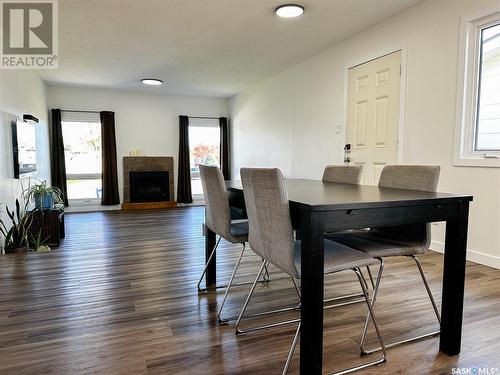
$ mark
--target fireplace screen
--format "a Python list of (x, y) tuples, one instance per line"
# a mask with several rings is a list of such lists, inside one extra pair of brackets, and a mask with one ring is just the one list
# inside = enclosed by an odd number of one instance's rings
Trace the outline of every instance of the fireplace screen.
[(149, 171), (147, 172), (130, 172), (130, 200), (132, 203), (147, 202), (155, 202), (168, 201), (170, 200), (169, 191), (169, 173), (166, 171)]

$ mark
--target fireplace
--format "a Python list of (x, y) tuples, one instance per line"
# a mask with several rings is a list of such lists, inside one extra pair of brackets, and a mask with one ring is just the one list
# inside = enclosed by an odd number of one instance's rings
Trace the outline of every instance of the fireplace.
[(169, 171), (129, 171), (130, 201), (131, 203), (152, 202), (163, 202), (170, 201), (170, 193)]

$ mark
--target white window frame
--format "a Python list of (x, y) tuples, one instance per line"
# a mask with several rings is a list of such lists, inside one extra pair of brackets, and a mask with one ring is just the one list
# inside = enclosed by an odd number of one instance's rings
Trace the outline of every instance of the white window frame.
[(461, 166), (500, 167), (500, 151), (475, 151), (476, 126), (478, 95), (481, 61), (480, 62), (481, 46), (481, 31), (486, 28), (500, 23), (500, 12), (497, 7), (495, 14), (491, 12), (472, 18), (462, 18), (460, 24), (460, 37), (458, 71), (457, 86), (457, 101), (456, 128), (454, 154), (454, 165)]

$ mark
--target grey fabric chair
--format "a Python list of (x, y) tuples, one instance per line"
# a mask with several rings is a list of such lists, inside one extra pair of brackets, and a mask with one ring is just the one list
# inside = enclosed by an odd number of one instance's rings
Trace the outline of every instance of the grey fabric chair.
[[(301, 249), (300, 241), (295, 241), (294, 237), (289, 208), (289, 202), (283, 177), (279, 169), (261, 169), (241, 168), (241, 175), (245, 201), (249, 223), (249, 243), (252, 249), (263, 258), (263, 262), (241, 312), (239, 319), (240, 320), (253, 293), (258, 280), (266, 264), (272, 264), (295, 279), (300, 279), (301, 275), (300, 259)], [(366, 283), (358, 268), (379, 263), (376, 260), (366, 254), (334, 242), (325, 240), (325, 261), (325, 274), (329, 274), (349, 270), (355, 271), (359, 282), (383, 352), (382, 358), (342, 371), (343, 374), (385, 362), (386, 358), (383, 339), (380, 334), (371, 305)], [(299, 336), (301, 324), (299, 322), (283, 371), (283, 375), (287, 373)]]
[(324, 172), (322, 179), (323, 182), (332, 183), (354, 184), (358, 184), (360, 183), (362, 168), (361, 166), (349, 165), (329, 165), (325, 167)]
[[(414, 260), (420, 274), (438, 322), (440, 323), (440, 314), (417, 255), (422, 254), (427, 250), (430, 243), (430, 223), (388, 227), (372, 228), (366, 231), (360, 231), (328, 235), (327, 238), (364, 252), (373, 257), (382, 259), (386, 257), (401, 256), (406, 256)], [(400, 165), (385, 166), (382, 170), (378, 186), (389, 188), (436, 192), (440, 171), (440, 166)], [(440, 333), (439, 329), (430, 333), (387, 344), (387, 348), (433, 336)], [(362, 352), (371, 353), (381, 348), (369, 350), (363, 348), (366, 337), (368, 320), (362, 335)], [(377, 295), (378, 289), (373, 296), (374, 302)]]
[[(202, 281), (211, 260), (215, 253), (221, 239), (222, 238), (232, 243), (242, 245), (242, 249), (227, 285), (222, 287), (226, 287), (223, 299), (217, 314), (219, 325), (228, 321), (222, 318), (222, 311), (235, 276), (246, 248), (245, 244), (248, 239), (248, 221), (231, 222), (231, 218), (228, 194), (226, 190), (223, 176), (221, 171), (218, 167), (200, 165), (200, 175), (204, 194), (205, 204), (205, 225), (220, 237), (210, 255), (207, 263), (197, 285), (199, 293), (207, 290), (200, 287)], [(249, 284), (249, 283), (238, 284), (238, 285)]]

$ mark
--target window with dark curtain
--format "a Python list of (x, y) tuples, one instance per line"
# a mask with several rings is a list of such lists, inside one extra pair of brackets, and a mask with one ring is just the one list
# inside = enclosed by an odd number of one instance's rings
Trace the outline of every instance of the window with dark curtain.
[(230, 180), (229, 152), (228, 126), (228, 121), (226, 117), (219, 118), (220, 132), (220, 163), (222, 172), (225, 180)]
[(52, 109), (51, 112), (52, 117), (51, 126), (51, 180), (52, 186), (59, 188), (62, 192), (64, 197), (64, 205), (68, 207), (66, 172), (64, 148), (61, 119), (61, 109)]
[(102, 151), (102, 194), (101, 205), (115, 205), (120, 204), (118, 184), (117, 161), (115, 126), (115, 121), (114, 112), (102, 111), (100, 113), (101, 127)]
[(177, 202), (182, 203), (192, 203), (193, 201), (191, 187), (190, 161), (189, 138), (189, 120), (188, 116), (181, 115), (179, 118), (179, 147), (178, 170)]

